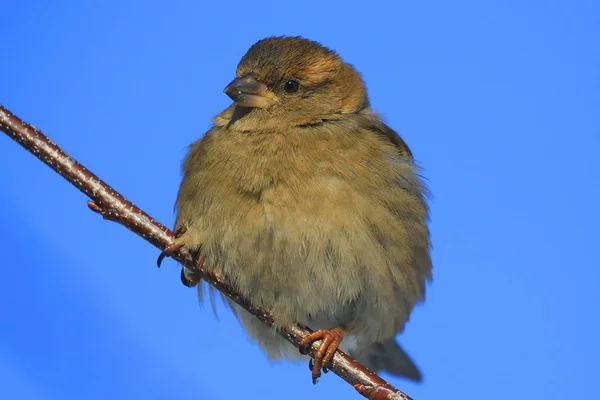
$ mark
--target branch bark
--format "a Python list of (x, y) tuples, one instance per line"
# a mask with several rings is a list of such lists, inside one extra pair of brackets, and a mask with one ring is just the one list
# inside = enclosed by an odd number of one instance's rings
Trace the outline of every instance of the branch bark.
[[(140, 209), (63, 151), (38, 129), (22, 120), (0, 104), (0, 129), (27, 150), (62, 176), (90, 198), (93, 201), (88, 203), (91, 209), (101, 214), (104, 218), (121, 224), (162, 251), (173, 243), (174, 233)], [(413, 400), (408, 396), (400, 391), (338, 349), (334, 356), (330, 370), (352, 385), (364, 397), (376, 400)], [(211, 272), (202, 267), (198, 267), (190, 253), (183, 248), (171, 255), (175, 260), (198, 273), (203, 279), (254, 315), (267, 325), (272, 326), (274, 321), (268, 312), (254, 307), (240, 295), (225, 277)], [(298, 348), (303, 337), (312, 332), (304, 325), (291, 325), (281, 329), (279, 333)], [(311, 347), (308, 354), (313, 356), (319, 342), (315, 342)]]

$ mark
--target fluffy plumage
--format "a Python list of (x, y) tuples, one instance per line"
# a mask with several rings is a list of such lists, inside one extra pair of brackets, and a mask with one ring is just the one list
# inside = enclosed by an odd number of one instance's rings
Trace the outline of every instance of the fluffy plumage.
[[(332, 51), (315, 42), (295, 37), (274, 37), (259, 41), (251, 47), (238, 66), (236, 84), (228, 86), (228, 93), (240, 103), (257, 106), (243, 107), (235, 103), (214, 118), (214, 126), (199, 140), (192, 145), (183, 165), (183, 177), (177, 199), (176, 227), (188, 228), (178, 242), (205, 256), (205, 265), (226, 275), (253, 304), (271, 312), (278, 326), (299, 322), (315, 329), (344, 328), (346, 334), (341, 347), (375, 370), (382, 369), (417, 380), (421, 376), (412, 362), (394, 341), (395, 334), (401, 332), (415, 304), (425, 299), (425, 282), (431, 279), (431, 268), (426, 189), (405, 142), (371, 110), (363, 81), (355, 69)], [(231, 304), (246, 331), (273, 358), (299, 359), (299, 352), (244, 310)], [(288, 93), (286, 84), (290, 79), (299, 84), (296, 91)]]

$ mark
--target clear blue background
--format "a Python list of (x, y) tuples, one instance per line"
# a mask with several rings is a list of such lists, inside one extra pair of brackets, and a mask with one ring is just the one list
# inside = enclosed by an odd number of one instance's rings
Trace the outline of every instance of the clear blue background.
[[(233, 77), (238, 60), (257, 39), (276, 34), (300, 34), (334, 48), (365, 75), (373, 105), (402, 134), (425, 169), (435, 198), (432, 205), (435, 275), (425, 306), (417, 308), (401, 340), (422, 369), (426, 379), (420, 386), (391, 377), (391, 381), (416, 399), (599, 399), (600, 275), (598, 256), (600, 217), (600, 4), (596, 1), (448, 1), (368, 3), (309, 1), (292, 3), (168, 1), (14, 1), (1, 4), (0, 102), (41, 129), (77, 159), (157, 219), (171, 226), (180, 165), (186, 146), (208, 130), (210, 118), (230, 103), (221, 90)], [(159, 251), (117, 224), (106, 222), (86, 209), (86, 197), (8, 138), (0, 134), (0, 399), (95, 399), (358, 398), (351, 387), (330, 374), (313, 388), (306, 365), (273, 364), (249, 341), (232, 316), (219, 305), (220, 322), (213, 317), (210, 307), (198, 307), (195, 292), (180, 285), (178, 267), (171, 259), (159, 271), (154, 263)]]

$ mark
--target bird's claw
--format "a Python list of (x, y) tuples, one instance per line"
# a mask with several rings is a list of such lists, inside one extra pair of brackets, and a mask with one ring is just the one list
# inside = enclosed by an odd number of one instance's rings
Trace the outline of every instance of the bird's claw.
[[(166, 247), (160, 254), (157, 259), (157, 265), (160, 269), (161, 264), (165, 257), (170, 256), (180, 249), (184, 246), (184, 244), (176, 240)], [(175, 239), (180, 239), (184, 235), (187, 230), (186, 226), (180, 226), (175, 230), (174, 235)]]
[(160, 254), (157, 259), (157, 266), (160, 268), (162, 262), (166, 256), (170, 256), (176, 252), (178, 250), (184, 246), (182, 243), (174, 242), (173, 243), (165, 248)]
[(300, 344), (300, 352), (306, 352), (306, 348), (313, 342), (317, 340), (321, 340), (319, 347), (315, 354), (314, 362), (312, 358), (309, 363), (309, 367), (312, 372), (312, 378), (313, 384), (317, 383), (322, 370), (326, 373), (335, 353), (341, 342), (344, 336), (344, 330), (341, 328), (335, 328), (331, 330), (318, 330), (306, 336)]
[[(312, 357), (309, 361), (308, 366), (311, 371), (313, 370), (314, 364)], [(322, 369), (323, 373), (328, 373), (329, 371), (329, 369), (325, 366), (323, 366)]]
[[(182, 282), (184, 286), (190, 287), (194, 287), (200, 282), (201, 278), (200, 274), (196, 273), (191, 273), (186, 276), (185, 269), (186, 268), (182, 268), (180, 276)], [(200, 268), (204, 265), (205, 257), (200, 254), (195, 252), (192, 255), (194, 259), (194, 263), (196, 267)]]

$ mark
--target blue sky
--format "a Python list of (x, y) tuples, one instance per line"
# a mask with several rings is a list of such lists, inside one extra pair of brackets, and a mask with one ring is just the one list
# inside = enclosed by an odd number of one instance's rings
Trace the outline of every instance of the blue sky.
[[(422, 368), (426, 381), (419, 385), (391, 378), (392, 382), (418, 400), (450, 398), (475, 399), (599, 398), (600, 276), (597, 252), (600, 235), (600, 159), (600, 4), (593, 1), (451, 1), (362, 3), (309, 1), (286, 6), (278, 2), (117, 1), (51, 2), (20, 0), (2, 4), (0, 83), (0, 103), (46, 132), (55, 142), (151, 215), (171, 226), (180, 165), (186, 146), (207, 131), (210, 118), (230, 103), (221, 90), (232, 79), (238, 60), (257, 39), (276, 34), (301, 34), (335, 49), (365, 76), (373, 106), (405, 139), (424, 168), (434, 195), (431, 226), (434, 244), (434, 277), (425, 306), (418, 307), (400, 340)], [(209, 307), (198, 307), (195, 292), (179, 284), (179, 269), (171, 259), (159, 271), (154, 264), (158, 251), (120, 226), (104, 221), (86, 208), (86, 197), (8, 138), (0, 134), (0, 248), (2, 255), (0, 292), (0, 398), (31, 399), (177, 399), (274, 398), (357, 398), (352, 388), (330, 373), (314, 388), (306, 365), (270, 364), (222, 306), (216, 320)]]

